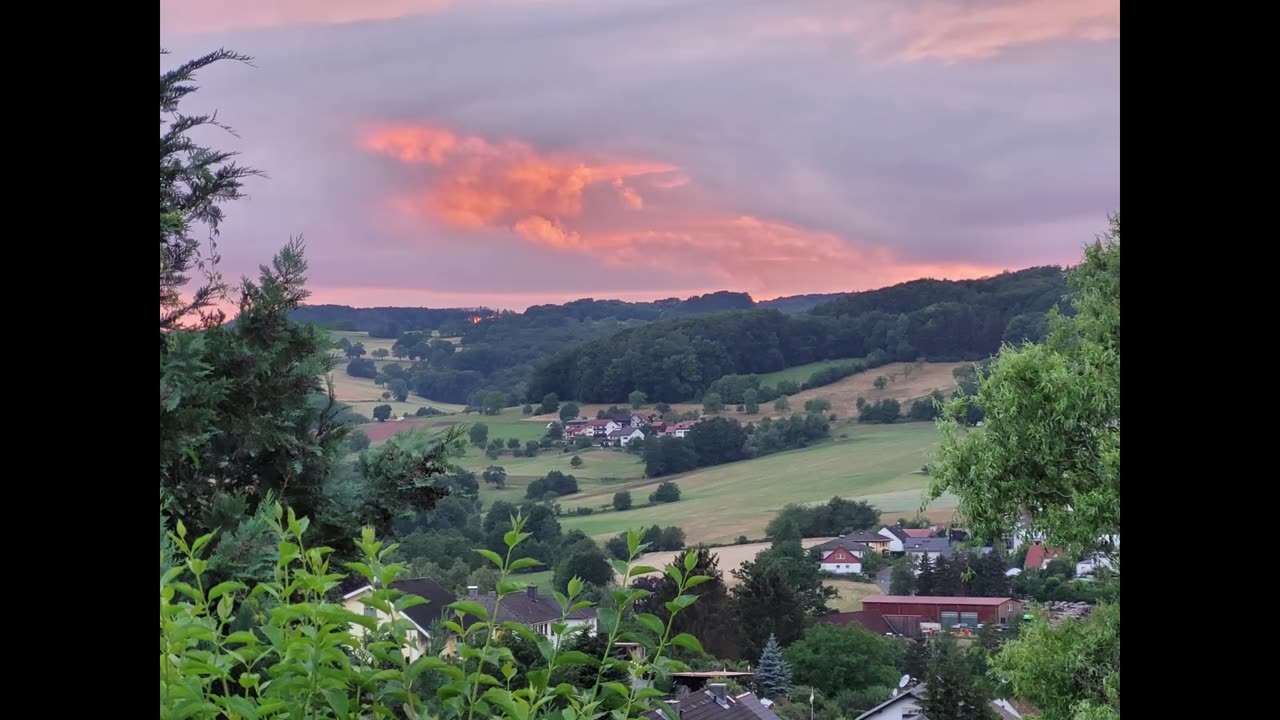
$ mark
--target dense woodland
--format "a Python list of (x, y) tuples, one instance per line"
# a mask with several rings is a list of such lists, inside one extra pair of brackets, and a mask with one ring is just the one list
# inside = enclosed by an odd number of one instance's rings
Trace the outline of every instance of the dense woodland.
[[(681, 300), (671, 299), (645, 303), (584, 299), (560, 305), (533, 306), (523, 313), (471, 309), (433, 310), (405, 308), (354, 309), (336, 306), (299, 307), (292, 318), (366, 331), (381, 337), (416, 336), (412, 344), (429, 341), (431, 330), (461, 338), (460, 345), (412, 355), (408, 389), (428, 399), (480, 406), (486, 395), (500, 392), (504, 405), (533, 402), (550, 393), (587, 402), (622, 402), (637, 389), (653, 401), (677, 402), (699, 399), (725, 376), (761, 374), (820, 360), (859, 358), (843, 375), (894, 361), (976, 360), (991, 356), (1003, 342), (1038, 341), (1045, 335), (1044, 313), (1056, 306), (1067, 290), (1061, 269), (1045, 266), (973, 281), (919, 280), (883, 289), (838, 296), (805, 296), (755, 304), (747, 294), (722, 292)], [(367, 376), (368, 368), (352, 366), (353, 374)], [(842, 375), (834, 374), (812, 385), (836, 381)], [(776, 388), (759, 401), (771, 401)], [(740, 403), (737, 393), (724, 399)], [(801, 313), (795, 309), (817, 303)]]

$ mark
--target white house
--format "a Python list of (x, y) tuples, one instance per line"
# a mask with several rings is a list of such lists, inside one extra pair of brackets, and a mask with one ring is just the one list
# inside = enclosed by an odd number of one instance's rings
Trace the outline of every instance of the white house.
[[(503, 597), (495, 618), (496, 593), (480, 594), (471, 587), (465, 599), (476, 602), (483, 606), (497, 624), (510, 621), (524, 625), (533, 631), (555, 641), (556, 636), (552, 625), (561, 622), (561, 611), (554, 599), (539, 595), (536, 586), (529, 586), (525, 592), (507, 595)], [(597, 617), (594, 607), (571, 612), (564, 621), (570, 632), (583, 631), (594, 637), (597, 630)], [(468, 617), (468, 627), (478, 620)]]
[(610, 433), (607, 438), (609, 444), (625, 447), (630, 443), (636, 441), (642, 441), (645, 437), (644, 433), (636, 427), (629, 427), (616, 430)]
[[(906, 537), (905, 533), (901, 533), (902, 528), (896, 525), (882, 527), (878, 534), (889, 539), (889, 551), (892, 553), (901, 553), (904, 551), (903, 544), (903, 538)], [(893, 532), (896, 530), (900, 532)]]
[[(926, 685), (922, 683), (899, 691), (895, 691), (895, 695), (885, 702), (858, 716), (856, 720), (907, 720), (915, 718), (925, 720), (921, 704), (926, 692)], [(990, 706), (995, 716), (1003, 720), (1022, 720), (1023, 716), (1007, 700), (999, 699), (991, 701)]]
[(851, 574), (862, 573), (862, 558), (846, 548), (838, 547), (825, 555), (820, 562), (820, 568), (825, 571), (837, 574)]
[[(394, 581), (390, 587), (406, 594), (422, 597), (428, 602), (405, 609), (401, 617), (412, 623), (413, 628), (409, 633), (403, 652), (410, 662), (415, 661), (431, 647), (430, 627), (446, 613), (446, 606), (455, 601), (455, 596), (431, 578)], [(341, 600), (345, 607), (352, 612), (378, 618), (380, 622), (388, 622), (388, 616), (362, 601), (373, 592), (373, 587), (366, 585), (343, 596)], [(362, 625), (352, 624), (352, 633), (359, 639), (367, 631)]]

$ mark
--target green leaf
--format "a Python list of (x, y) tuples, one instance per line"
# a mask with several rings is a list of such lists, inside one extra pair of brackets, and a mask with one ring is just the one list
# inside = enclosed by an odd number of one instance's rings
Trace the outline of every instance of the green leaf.
[(512, 562), (508, 569), (512, 572), (528, 568), (537, 567), (543, 565), (543, 563), (532, 558), (519, 558)]
[(622, 683), (614, 681), (604, 683), (603, 687), (607, 690), (616, 694), (624, 698), (629, 697), (630, 693), (630, 689)]
[(581, 592), (582, 586), (582, 581), (578, 576), (574, 576), (570, 580), (567, 587), (568, 591), (568, 597), (572, 599), (576, 597)]
[(678, 646), (692, 651), (701, 655), (706, 654), (697, 638), (687, 633), (681, 633), (670, 639), (670, 644)]
[(485, 621), (489, 621), (489, 615), (486, 609), (478, 603), (473, 601), (460, 600), (450, 604), (446, 607), (465, 614), (477, 617)]
[(349, 699), (346, 693), (332, 688), (327, 688), (322, 690), (328, 705), (334, 712), (336, 716), (340, 720), (347, 720), (349, 717)]
[(566, 651), (559, 654), (555, 659), (555, 667), (569, 665), (595, 665), (598, 661), (594, 658), (580, 651)]
[(503, 559), (496, 553), (487, 549), (476, 549), (475, 552), (486, 558), (500, 570), (503, 568)]
[(685, 586), (686, 589), (702, 584), (713, 579), (711, 576), (701, 575), (697, 575), (687, 578)]
[(617, 610), (610, 608), (598, 608), (598, 623), (599, 627), (602, 631), (609, 632), (617, 625), (619, 615)]
[(634, 529), (629, 529), (627, 532), (627, 542), (629, 557), (635, 557), (642, 537), (641, 533)]
[(208, 595), (208, 601), (213, 602), (226, 593), (248, 588), (244, 583), (233, 581), (227, 581), (218, 584), (209, 590)]
[(538, 637), (528, 627), (522, 624), (511, 621), (505, 621), (500, 624), (505, 629), (510, 630), (524, 639), (530, 642), (536, 643)]
[(428, 604), (428, 600), (416, 595), (405, 595), (394, 601), (394, 606), (396, 610), (402, 612), (406, 609), (420, 605)]
[(521, 592), (527, 588), (527, 584), (508, 580), (497, 582), (496, 590), (499, 595), (504, 596)]
[(635, 619), (660, 638), (664, 635), (665, 625), (663, 621), (655, 615), (647, 613), (636, 614)]
[(694, 551), (686, 551), (685, 557), (683, 563), (684, 567), (686, 571), (692, 571), (695, 566), (696, 566), (698, 558), (698, 552)]
[(637, 577), (653, 573), (658, 572), (658, 568), (645, 565), (639, 565), (631, 567), (631, 577)]

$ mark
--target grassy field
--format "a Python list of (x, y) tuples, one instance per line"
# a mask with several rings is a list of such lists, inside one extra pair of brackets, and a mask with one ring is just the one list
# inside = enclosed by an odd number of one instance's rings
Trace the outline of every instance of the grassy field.
[(848, 363), (854, 359), (835, 360), (823, 361), (790, 367), (776, 372), (758, 375), (762, 385), (776, 386), (781, 380), (789, 380), (799, 385), (805, 381), (816, 371)]
[(884, 594), (880, 587), (874, 583), (865, 583), (842, 579), (832, 579), (824, 582), (825, 586), (836, 588), (839, 593), (838, 597), (828, 602), (828, 606), (838, 612), (853, 612), (862, 610), (862, 599), (868, 596)]
[[(718, 567), (728, 588), (738, 584), (738, 579), (732, 576), (731, 571), (739, 568), (742, 564), (755, 558), (758, 553), (770, 547), (770, 542), (758, 542), (714, 548), (711, 552), (716, 555)], [(659, 568), (659, 572), (663, 572), (666, 566), (684, 551), (664, 551), (643, 554), (639, 562), (645, 565)], [(831, 538), (807, 538), (802, 540), (802, 546), (807, 549), (826, 541)]]
[[(731, 542), (740, 535), (762, 538), (765, 526), (783, 504), (825, 501), (836, 495), (870, 501), (887, 513), (915, 513), (928, 480), (921, 470), (938, 441), (937, 429), (930, 423), (866, 426), (843, 422), (833, 432), (849, 436), (806, 448), (658, 479), (641, 479), (607, 485), (579, 482), (583, 492), (560, 499), (564, 508), (608, 504), (614, 491), (629, 489), (640, 504), (661, 480), (674, 480), (682, 489), (682, 499), (676, 503), (582, 516), (561, 517), (561, 524), (566, 530), (576, 528), (592, 536), (604, 538), (629, 528), (651, 525), (678, 525), (685, 529), (689, 542)], [(935, 509), (954, 507), (955, 499), (945, 496), (930, 505)]]
[[(791, 408), (802, 408), (805, 401), (814, 398), (826, 398), (832, 401), (832, 411), (841, 417), (856, 416), (856, 399), (862, 396), (868, 403), (875, 403), (882, 399), (896, 399), (902, 404), (902, 412), (906, 414), (910, 401), (927, 396), (937, 388), (949, 396), (956, 383), (952, 374), (953, 369), (967, 363), (893, 363), (845, 378), (832, 384), (800, 392), (790, 397)], [(874, 386), (875, 378), (883, 376), (889, 381), (884, 389), (878, 389)]]

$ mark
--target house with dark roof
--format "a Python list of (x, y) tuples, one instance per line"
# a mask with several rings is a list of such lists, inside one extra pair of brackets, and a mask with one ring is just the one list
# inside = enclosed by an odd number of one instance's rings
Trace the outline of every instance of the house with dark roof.
[(942, 557), (949, 558), (954, 555), (954, 544), (946, 537), (909, 538), (903, 541), (903, 552), (918, 562), (921, 556), (927, 556), (931, 561)]
[(859, 555), (867, 551), (877, 552), (883, 554), (888, 554), (890, 547), (890, 539), (878, 533), (865, 531), (860, 531), (843, 534), (816, 546), (823, 555), (840, 547), (853, 551)]
[[(474, 587), (468, 588), (468, 593), (463, 599), (476, 602), (484, 608), (496, 624), (509, 621), (524, 625), (533, 631), (555, 641), (556, 637), (552, 625), (561, 621), (561, 610), (553, 597), (540, 595), (536, 586), (531, 585), (523, 592), (504, 596), (499, 604), (497, 593), (479, 593)], [(571, 612), (565, 620), (570, 632), (582, 631), (594, 636), (597, 629), (597, 617), (595, 608), (586, 608)], [(479, 621), (469, 616), (466, 628)]]
[(678, 699), (666, 701), (666, 707), (647, 712), (642, 717), (652, 720), (781, 720), (770, 708), (750, 691), (735, 695), (728, 692), (726, 684), (716, 683), (708, 685), (705, 689), (691, 692)]
[(632, 442), (643, 441), (645, 437), (644, 433), (639, 429), (635, 427), (628, 426), (611, 432), (608, 435), (605, 444), (621, 447), (625, 447)]
[[(432, 639), (430, 628), (446, 614), (448, 605), (456, 601), (455, 595), (430, 577), (395, 581), (390, 584), (391, 588), (407, 594), (421, 597), (428, 602), (410, 607), (403, 611), (403, 618), (412, 623), (413, 629), (409, 632), (404, 651), (405, 656), (412, 662), (430, 649)], [(366, 585), (342, 596), (341, 601), (349, 611), (385, 622), (389, 620), (387, 615), (363, 602), (364, 598), (373, 592), (373, 587)], [(352, 633), (358, 637), (364, 636), (365, 627), (352, 624)]]
[[(927, 684), (921, 683), (896, 693), (893, 697), (859, 716), (856, 720), (929, 720), (920, 706), (927, 695)], [(1009, 701), (1001, 699), (990, 701), (991, 709), (1000, 720), (1022, 720), (1023, 716)]]

